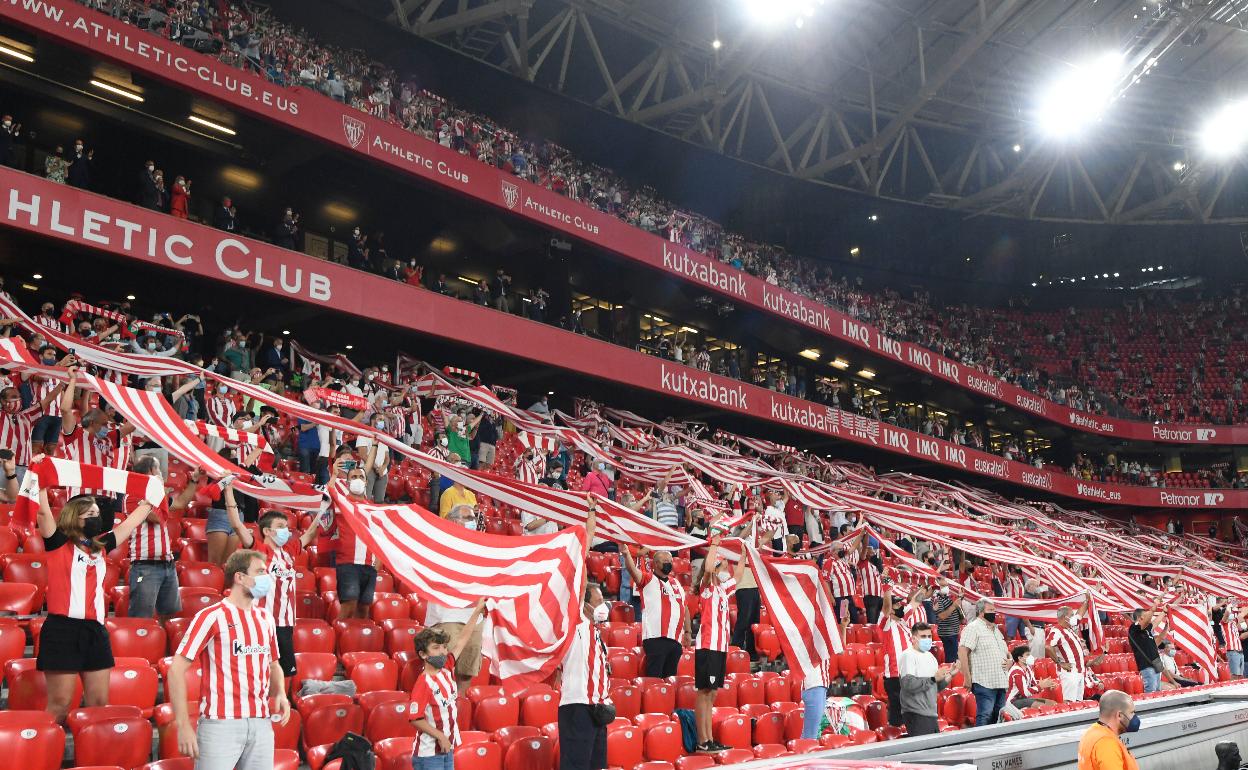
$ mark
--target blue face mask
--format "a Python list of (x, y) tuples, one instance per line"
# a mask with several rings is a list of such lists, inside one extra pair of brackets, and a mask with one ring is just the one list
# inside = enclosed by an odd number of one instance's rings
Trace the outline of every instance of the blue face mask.
[(923, 652), (929, 652), (932, 648), (933, 644), (933, 640), (930, 638), (922, 638), (918, 640), (918, 649)]
[(273, 576), (267, 573), (255, 576), (255, 584), (249, 589), (253, 598), (258, 599), (268, 596), (273, 591), (274, 585), (274, 581)]
[(290, 528), (281, 528), (273, 530), (273, 540), (279, 548), (284, 546), (289, 541), (291, 534)]
[(97, 437), (102, 439), (107, 437), (109, 430), (108, 426), (106, 425), (95, 432)]
[(1133, 715), (1124, 731), (1129, 733), (1136, 732), (1140, 729), (1141, 721), (1138, 714), (1133, 714)]

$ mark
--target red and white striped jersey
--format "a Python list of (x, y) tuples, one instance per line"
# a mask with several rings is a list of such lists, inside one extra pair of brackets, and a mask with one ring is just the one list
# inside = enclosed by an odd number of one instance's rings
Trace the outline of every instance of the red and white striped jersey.
[(574, 632), (573, 638), (563, 661), (560, 700), (559, 706), (573, 704), (597, 704), (610, 702), (609, 694), (610, 676), (606, 647), (602, 641), (597, 627), (582, 616)]
[(358, 538), (344, 516), (334, 516), (334, 523), (336, 538), (335, 544), (336, 564), (345, 564), (372, 565), (373, 557), (363, 540)]
[(883, 677), (899, 677), (899, 662), (901, 653), (911, 646), (910, 641), (911, 635), (904, 619), (899, 619), (893, 616), (881, 614), (878, 623), (883, 633), (884, 658)]
[(1022, 580), (1016, 575), (1011, 575), (1004, 581), (1003, 588), (1003, 597), (1008, 598), (1024, 598), (1024, 585)]
[(713, 576), (711, 582), (703, 587), (700, 593), (700, 626), (697, 643), (697, 649), (727, 652), (730, 638), (729, 599), (736, 591), (737, 581), (730, 579), (721, 582)]
[[(129, 557), (131, 561), (170, 561), (174, 558), (167, 526), (169, 516), (168, 501), (164, 500), (155, 511), (160, 517), (160, 521), (154, 524), (145, 520), (137, 526), (129, 540)], [(127, 499), (127, 512), (133, 512), (134, 508), (142, 501), (137, 499)]]
[[(115, 428), (106, 428), (102, 436), (97, 433), (87, 433), (79, 423), (71, 433), (63, 434), (63, 444), (62, 453), (66, 459), (73, 460), (80, 463), (114, 468), (115, 459), (121, 440), (120, 431)], [(105, 490), (68, 488), (69, 495), (90, 494), (99, 495), (110, 494)]]
[(33, 318), (37, 323), (47, 328), (66, 334), (70, 334), (70, 328), (57, 317), (51, 317), (41, 313)]
[(1222, 621), (1222, 628), (1226, 651), (1243, 651), (1243, 644), (1240, 635), (1241, 631), (1238, 622), (1233, 616)]
[(225, 427), (230, 427), (237, 412), (237, 407), (233, 399), (226, 395), (215, 394), (209, 397), (206, 402), (206, 406), (209, 418), (213, 423)]
[(121, 435), (119, 430), (118, 443), (113, 459), (113, 467), (123, 470), (129, 470), (134, 448), (133, 432)]
[[(412, 720), (423, 719), (446, 736), (453, 749), (460, 744), (461, 739), (457, 717), (457, 687), (454, 667), (449, 663), (434, 674), (423, 672), (416, 681), (411, 692), (408, 714)], [(418, 732), (413, 748), (416, 756), (427, 757), (440, 753), (437, 741), (430, 734)]]
[(107, 571), (107, 552), (102, 550), (92, 555), (82, 550), (72, 543), (59, 530), (52, 538), (62, 540), (59, 546), (49, 544), (45, 540), (48, 584), (47, 593), (48, 613), (78, 619), (93, 620), (102, 624), (106, 616), (106, 605), (104, 584)]
[[(39, 378), (31, 381), (31, 388), (33, 395), (33, 402), (37, 408), (44, 398), (58, 387), (59, 383), (50, 379)], [(46, 410), (40, 410), (40, 415), (55, 416), (63, 416), (63, 411), (59, 397), (54, 397), (49, 400)]]
[(858, 575), (863, 596), (883, 596), (883, 586), (881, 574), (873, 562), (867, 559), (865, 559), (858, 563)]
[(907, 605), (903, 614), (903, 621), (904, 625), (907, 630), (911, 629), (914, 625), (921, 622), (925, 624), (928, 620), (926, 610), (922, 604), (913, 603)]
[(37, 406), (33, 406), (16, 413), (0, 412), (0, 448), (8, 449), (14, 453), (15, 464), (27, 466), (31, 463), (32, 451), (31, 441), (34, 424), (39, 418), (40, 414)]
[(271, 664), (279, 655), (274, 619), (268, 611), (258, 607), (243, 610), (227, 600), (197, 612), (179, 645), (176, 654), (195, 662), (206, 655), (202, 668), (200, 717), (211, 719), (266, 718), (270, 717), (269, 698)]
[(844, 560), (835, 558), (826, 558), (823, 563), (821, 570), (823, 578), (829, 585), (829, 591), (832, 597), (836, 598), (852, 596), (856, 593), (854, 574), (850, 567)]
[(1071, 665), (1072, 672), (1085, 672), (1085, 651), (1083, 641), (1076, 630), (1055, 623), (1046, 627), (1046, 644), (1057, 650), (1062, 660)]
[(284, 549), (273, 549), (268, 544), (257, 539), (252, 548), (266, 557), (266, 568), (274, 579), (274, 589), (270, 594), (256, 601), (257, 606), (267, 609), (273, 616), (277, 627), (293, 627), (295, 623), (295, 604), (297, 572), (295, 568), (293, 556)]
[(1007, 703), (1019, 698), (1033, 698), (1038, 690), (1038, 683), (1032, 668), (1017, 662), (1012, 665), (1008, 673), (1008, 689), (1006, 699)]
[(643, 582), (641, 586), (642, 620), (642, 639), (664, 637), (679, 642), (682, 638), (682, 619), (686, 596), (683, 586), (674, 578), (663, 579), (647, 571), (643, 573)]

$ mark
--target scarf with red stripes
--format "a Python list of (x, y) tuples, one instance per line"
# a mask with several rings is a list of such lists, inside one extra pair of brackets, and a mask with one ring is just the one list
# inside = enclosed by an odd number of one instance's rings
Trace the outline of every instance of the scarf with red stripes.
[(157, 476), (129, 472), (114, 468), (79, 463), (61, 458), (44, 457), (29, 467), (23, 479), (13, 513), (13, 523), (22, 527), (34, 526), (39, 508), (40, 491), (57, 487), (67, 487), (97, 489), (116, 494), (123, 494), (134, 500), (144, 500), (158, 507), (164, 499), (165, 490), (163, 480)]

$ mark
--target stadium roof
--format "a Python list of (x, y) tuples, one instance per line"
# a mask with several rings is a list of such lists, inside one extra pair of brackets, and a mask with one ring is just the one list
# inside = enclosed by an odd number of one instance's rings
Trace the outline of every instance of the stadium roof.
[[(832, 187), (978, 215), (993, 214), (1062, 222), (1121, 223), (1248, 223), (1248, 170), (1240, 159), (1205, 159), (1196, 141), (1201, 121), (1231, 100), (1248, 97), (1248, 0), (740, 0), (342, 0), (411, 33), (617, 116), (749, 163)], [(1035, 107), (1040, 91), (1080, 62), (1108, 51), (1120, 53), (1125, 66), (1114, 90), (1120, 94), (1099, 123), (1077, 141), (1055, 142), (1040, 134)]]

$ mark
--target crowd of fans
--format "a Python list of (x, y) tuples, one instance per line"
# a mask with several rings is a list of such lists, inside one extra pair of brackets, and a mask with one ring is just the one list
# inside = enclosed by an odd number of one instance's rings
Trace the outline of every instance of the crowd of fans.
[[(255, 71), (278, 85), (303, 85), (470, 156), (730, 264), (753, 275), (874, 324), (893, 337), (912, 341), (1056, 402), (1093, 413), (1110, 413), (1152, 420), (1228, 423), (1248, 418), (1248, 405), (1241, 400), (1245, 329), (1237, 328), (1239, 298), (1179, 304), (1162, 300), (1132, 300), (1121, 312), (1048, 314), (1040, 327), (1022, 300), (1012, 309), (939, 306), (921, 291), (906, 299), (892, 290), (872, 294), (821, 261), (801, 258), (778, 246), (753, 242), (659, 196), (653, 189), (631, 187), (614, 172), (579, 160), (553, 142), (523, 138), (484, 115), (463, 109), (422, 88), (414, 76), (402, 74), (360, 52), (320, 43), (296, 26), (257, 6), (220, 0), (191, 3), (172, 0), (83, 0), (86, 4), (216, 55), (231, 65)], [(1147, 355), (1159, 339), (1178, 347), (1161, 361)], [(402, 270), (375, 259), (357, 266), (397, 273)], [(1217, 353), (1203, 360), (1211, 340)]]
[[(1026, 716), (1051, 703), (1080, 701), (1111, 690), (1098, 674), (1109, 652), (1126, 653), (1125, 639), (1111, 639), (1113, 650), (1092, 650), (1087, 609), (1060, 608), (1052, 624), (998, 615), (992, 597), (1054, 599), (1057, 590), (1015, 565), (996, 564), (911, 535), (880, 530), (892, 546), (933, 569), (935, 579), (911, 573), (881, 541), (863, 532), (858, 512), (813, 509), (784, 492), (715, 485), (715, 501), (697, 495), (687, 469), (674, 467), (655, 485), (624, 476), (572, 447), (525, 449), (501, 417), (453, 397), (421, 398), (410, 375), (382, 365), (351, 371), (326, 371), (279, 336), (271, 338), (233, 326), (215, 332), (197, 316), (136, 318), (131, 307), (107, 309), (77, 300), (61, 312), (45, 303), (32, 331), (7, 320), (3, 328), (43, 363), (67, 367), (67, 382), (10, 372), (0, 390), (0, 446), (9, 502), (42, 453), (161, 478), (167, 493), (161, 504), (95, 490), (40, 489), (37, 530), (46, 565), (46, 619), (40, 624), (36, 668), (46, 674), (46, 707), (55, 720), (79, 731), (92, 717), (71, 718), (79, 680), (87, 707), (108, 705), (117, 617), (189, 618), (163, 677), (175, 749), (211, 767), (267, 767), (275, 731), (300, 710), (311, 725), (317, 691), (366, 696), (376, 684), (343, 652), (344, 678), (331, 667), (321, 681), (301, 671), (294, 634), (300, 569), (332, 567), (333, 591), (316, 599), (325, 617), (348, 630), (377, 616), (378, 585), (395, 581), (332, 506), (298, 517), (235, 494), (232, 478), (216, 480), (183, 465), (80, 384), (82, 365), (47, 342), (53, 328), (107, 347), (175, 356), (349, 417), (459, 465), (597, 494), (710, 541), (684, 558), (599, 541), (586, 556), (594, 583), (583, 591), (584, 616), (564, 666), (556, 735), (568, 770), (605, 768), (607, 725), (593, 709), (623, 694), (607, 674), (606, 637), (644, 651), (645, 677), (682, 677), (684, 651), (692, 646), (696, 752), (722, 754), (730, 749), (711, 715), (732, 660), (738, 676), (766, 682), (764, 667), (783, 667), (746, 559), (730, 570), (716, 549), (722, 529), (796, 558), (816, 558), (845, 638), (870, 638), (884, 665), (790, 680), (802, 703), (806, 749), (934, 732), (950, 724), (941, 688), (965, 692), (969, 726)], [(343, 481), (352, 500), (387, 503), (411, 500), (464, 527), (520, 536), (554, 531), (559, 525), (526, 512), (519, 519), (451, 479), (432, 475), (371, 440), (284, 415), (226, 385), (210, 389), (197, 377), (134, 377), (91, 366), (93, 375), (163, 394), (182, 417), (238, 431), (230, 440), (210, 437), (223, 456), (258, 474), (278, 474), (292, 481)], [(482, 681), (480, 606), (460, 611), (423, 601), (422, 631), (399, 637), (411, 710), (398, 734), (415, 753), (417, 768), (438, 770), (463, 740), (446, 707)], [(1200, 676), (1160, 631), (1160, 605), (1136, 613), (1129, 633), (1143, 693), (1191, 686)], [(1210, 613), (1226, 669), (1207, 676), (1241, 677), (1248, 611), (1218, 597)], [(720, 433), (710, 439), (777, 468), (832, 482), (837, 470), (794, 453), (767, 460)], [(213, 602), (184, 614), (181, 580), (214, 576)], [(1236, 520), (1198, 547), (1219, 561), (1227, 555), (1224, 539), (1248, 543), (1248, 528)], [(188, 684), (195, 665), (203, 665), (198, 729), (188, 711)], [(926, 508), (927, 498), (877, 490), (876, 497)], [(244, 677), (230, 648), (257, 656)], [(104, 585), (109, 572), (124, 574), (125, 592)], [(304, 680), (293, 707), (287, 695), (289, 677)], [(1143, 584), (1165, 590), (1173, 579), (1144, 575)], [(527, 411), (548, 418), (553, 411), (544, 397)], [(755, 512), (743, 525), (722, 524), (739, 511)], [(948, 498), (950, 509), (976, 515), (963, 501)], [(1083, 575), (1080, 565), (1063, 558), (1064, 568)], [(1182, 536), (1182, 526), (1172, 519), (1168, 534)], [(630, 618), (640, 616), (641, 640)], [(1132, 521), (1125, 532), (1145, 535)]]

